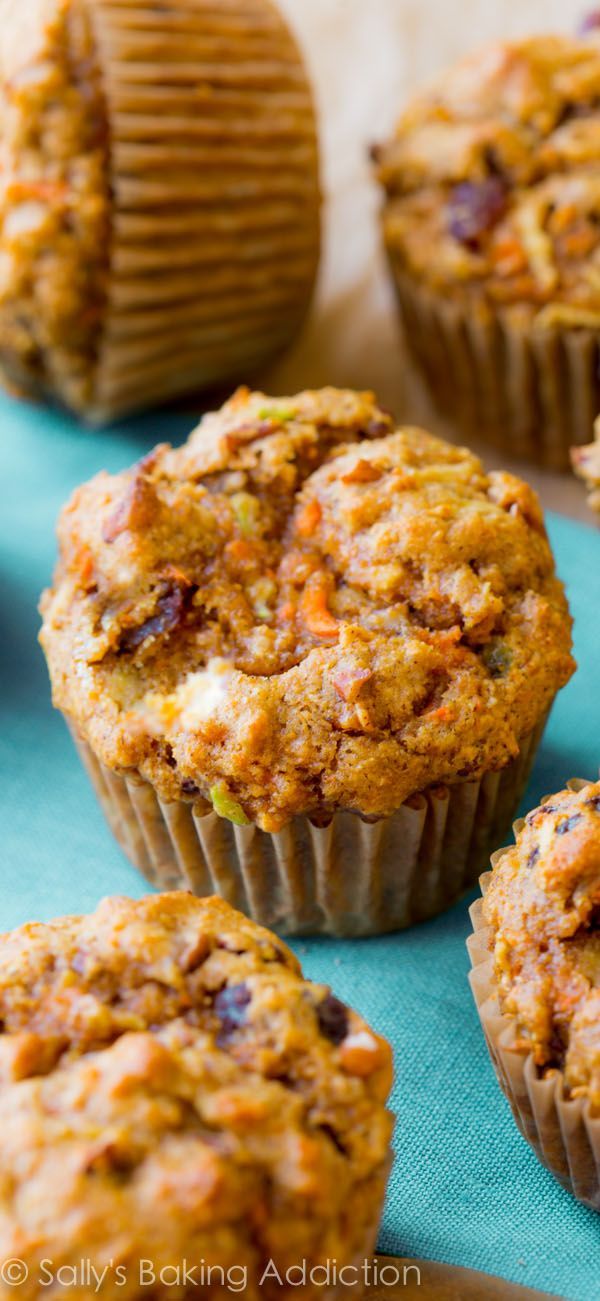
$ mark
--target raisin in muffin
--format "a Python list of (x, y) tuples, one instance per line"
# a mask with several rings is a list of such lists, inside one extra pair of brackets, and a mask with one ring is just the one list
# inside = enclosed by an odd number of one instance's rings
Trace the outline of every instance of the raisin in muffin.
[(296, 43), (272, 0), (244, 0), (244, 5), (216, 4), (211, 0), (40, 0), (6, 0), (0, 42), (0, 163), (0, 364), (8, 385), (25, 395), (56, 400), (95, 424), (203, 387), (245, 377), (286, 346), (302, 322), (311, 294), (319, 253), (319, 189), (316, 124), (308, 78)]
[(477, 458), (418, 429), (396, 428), (371, 395), (327, 389), (278, 400), (242, 390), (217, 413), (207, 416), (183, 447), (160, 446), (132, 469), (113, 476), (102, 473), (74, 494), (59, 523), (60, 558), (53, 587), (43, 598), (43, 637), (56, 703), (73, 725), (116, 833), (135, 862), (163, 883), (184, 879), (205, 894), (211, 884), (262, 920), (301, 929), (380, 929), (439, 910), (487, 860), (481, 858), (514, 810), (545, 717), (556, 692), (572, 673), (569, 615), (535, 495), (522, 481), (503, 473), (486, 474)]
[(545, 801), (516, 826), (516, 844), (494, 856), (494, 871), (482, 880), (485, 899), (474, 908), (475, 935), (472, 948), (474, 989), (496, 1068), (521, 1128), (544, 1162), (576, 1196), (600, 1209), (600, 1185), (597, 1172), (600, 1155), (600, 933), (598, 929), (600, 902), (600, 783), (577, 782)]
[(570, 443), (585, 442), (600, 401), (600, 106), (600, 26), (589, 25), (579, 37), (542, 36), (510, 44), (498, 43), (467, 58), (414, 100), (401, 117), (392, 141), (374, 151), (378, 176), (386, 194), (383, 216), (384, 237), (409, 341), (438, 404), (472, 434), (492, 440), (503, 450), (561, 468), (567, 467)]
[[(173, 1268), (183, 1264), (213, 1266), (212, 1287), (198, 1274), (189, 1295), (228, 1296), (227, 1277), (238, 1283), (247, 1270), (246, 1297), (291, 1297), (295, 1289), (261, 1277), (271, 1260), (279, 1272), (305, 1258), (309, 1267), (334, 1258), (341, 1264), (361, 1260), (372, 1251), (387, 1178), (391, 1117), (384, 1107), (391, 1083), (390, 1047), (324, 987), (304, 980), (297, 960), (285, 946), (219, 900), (174, 893), (140, 900), (108, 899), (92, 915), (27, 926), (0, 938), (0, 1088), (2, 1097), (0, 1259), (23, 1259), (30, 1277), (19, 1289), (24, 1298), (38, 1297), (45, 1259), (54, 1270), (86, 1260), (100, 1272), (107, 1265), (115, 1296), (140, 1297), (140, 1261), (152, 1262), (157, 1277), (170, 1266), (164, 1287), (157, 1280), (152, 1297), (168, 1297), (173, 1287)], [(69, 1289), (79, 1299), (90, 1296), (83, 1283)]]
[(576, 474), (584, 481), (589, 492), (588, 502), (591, 509), (596, 512), (600, 513), (600, 418), (595, 422), (595, 442), (586, 446), (572, 448), (571, 453), (572, 464)]

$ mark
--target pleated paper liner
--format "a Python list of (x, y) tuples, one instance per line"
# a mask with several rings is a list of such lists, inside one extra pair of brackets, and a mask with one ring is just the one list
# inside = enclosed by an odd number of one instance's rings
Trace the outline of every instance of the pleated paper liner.
[(128, 0), (85, 0), (92, 26), (106, 110), (111, 197), (111, 241), (104, 310), (93, 379), (93, 401), (84, 414), (96, 422), (220, 382), (247, 380), (265, 361), (283, 350), (299, 327), (310, 300), (319, 253), (319, 186), (316, 128), (310, 88), (298, 49), (277, 9), (267, 0)]
[(392, 251), (390, 259), (407, 342), (439, 410), (463, 429), (466, 438), (485, 439), (510, 457), (524, 458), (555, 470), (569, 467), (569, 450), (573, 444), (589, 442), (595, 416), (600, 408), (600, 333), (585, 328), (532, 327), (527, 311), (494, 309), (482, 302), (479, 310), (471, 303), (460, 306), (420, 285), (402, 269)]
[(126, 855), (151, 883), (163, 889), (184, 888), (200, 895), (216, 893), (261, 924), (287, 934), (370, 935), (401, 929), (445, 910), (476, 881), (493, 848), (508, 831), (523, 792), (545, 724), (545, 719), (522, 741), (519, 755), (501, 770), (487, 773), (482, 779), (431, 788), (408, 799), (394, 815), (371, 822), (350, 811), (338, 811), (326, 827), (316, 827), (305, 817), (296, 817), (278, 833), (268, 834), (253, 826), (237, 826), (215, 814), (206, 802), (160, 801), (153, 787), (136, 773), (117, 774), (102, 764), (74, 729), (72, 734), (110, 826)]
[[(516, 1050), (517, 1019), (501, 1012), (491, 950), (491, 928), (485, 925), (480, 898), (472, 905), (470, 913), (474, 931), (467, 945), (472, 966), (470, 981), (492, 1063), (500, 1085), (508, 1100), (518, 1128), (541, 1162), (570, 1193), (596, 1211), (600, 1211), (600, 1117), (592, 1117), (587, 1099), (571, 1099), (565, 1089), (563, 1072), (555, 1070), (544, 1076), (530, 1055)], [(480, 879), (482, 895), (486, 894), (492, 873), (487, 871)], [(492, 866), (496, 865), (505, 850), (492, 854)], [(567, 783), (574, 790), (586, 784), (580, 780)], [(513, 827), (516, 835), (524, 823), (520, 819)]]

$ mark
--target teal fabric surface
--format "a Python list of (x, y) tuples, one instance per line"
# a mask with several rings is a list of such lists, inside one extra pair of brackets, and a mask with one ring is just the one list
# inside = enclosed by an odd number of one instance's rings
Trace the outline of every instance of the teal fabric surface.
[[(600, 1218), (576, 1203), (538, 1164), (517, 1132), (493, 1076), (467, 982), (465, 940), (469, 927), (464, 900), (442, 918), (401, 935), (366, 941), (302, 941), (295, 945), (308, 975), (333, 985), (339, 996), (357, 1007), (395, 1046), (397, 1077), (392, 1106), (397, 1114), (396, 1155), (380, 1242), (381, 1251), (422, 1256), (483, 1270), (578, 1301), (599, 1297)], [(180, 442), (195, 420), (194, 412), (155, 416), (104, 434), (87, 434), (64, 416), (31, 409), (2, 398), (0, 402), (1, 499), (0, 504), (0, 766), (0, 931), (32, 919), (91, 909), (107, 892), (140, 896), (147, 887), (113, 843), (60, 717), (51, 710), (45, 665), (36, 641), (39, 622), (35, 606), (54, 565), (54, 518), (72, 487), (101, 468), (119, 470), (163, 438)], [(581, 668), (555, 706), (527, 796), (529, 806), (574, 775), (594, 777), (598, 772), (600, 719), (596, 668), (600, 638), (600, 534), (556, 516), (548, 524), (576, 622), (576, 654)]]

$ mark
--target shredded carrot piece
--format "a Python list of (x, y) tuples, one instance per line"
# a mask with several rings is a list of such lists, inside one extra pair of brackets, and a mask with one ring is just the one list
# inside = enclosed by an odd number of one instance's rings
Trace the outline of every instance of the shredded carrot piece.
[(240, 538), (236, 538), (226, 544), (225, 550), (226, 556), (235, 562), (243, 562), (250, 561), (256, 557), (256, 550), (252, 543), (245, 539)]
[(525, 270), (527, 266), (527, 259), (521, 244), (515, 239), (506, 238), (500, 241), (492, 247), (492, 259), (496, 270), (503, 275), (515, 275)]
[(592, 250), (598, 241), (598, 230), (587, 223), (582, 223), (559, 239), (559, 250), (568, 256), (573, 257), (584, 256)]
[(29, 199), (39, 199), (45, 201), (63, 201), (69, 196), (69, 188), (64, 182), (38, 181), (16, 181), (9, 188), (9, 201), (19, 201)]
[(90, 581), (94, 571), (94, 560), (93, 555), (88, 546), (84, 544), (79, 549), (75, 557), (74, 566), (81, 580), (84, 584)]
[(355, 464), (347, 473), (341, 476), (342, 482), (347, 483), (364, 483), (373, 482), (379, 479), (383, 472), (375, 465), (371, 462), (361, 458)]
[(305, 503), (301, 508), (296, 518), (296, 528), (301, 537), (309, 537), (318, 525), (322, 517), (322, 512), (319, 502), (313, 499)]
[(462, 631), (459, 625), (455, 625), (448, 629), (437, 631), (425, 628), (416, 630), (416, 635), (421, 639), (441, 650), (451, 650), (460, 640), (462, 636)]
[(454, 710), (446, 706), (441, 706), (427, 715), (430, 720), (434, 720), (440, 722), (451, 722), (455, 716)]
[(250, 390), (247, 385), (241, 384), (235, 391), (229, 401), (229, 406), (234, 407), (243, 406), (250, 394)]
[(577, 219), (578, 213), (576, 205), (572, 203), (567, 203), (556, 207), (550, 214), (548, 220), (548, 228), (552, 234), (559, 234), (570, 226)]
[(327, 588), (321, 580), (306, 587), (300, 602), (300, 613), (307, 629), (313, 636), (327, 640), (337, 640), (340, 631), (338, 622), (331, 613), (327, 605)]

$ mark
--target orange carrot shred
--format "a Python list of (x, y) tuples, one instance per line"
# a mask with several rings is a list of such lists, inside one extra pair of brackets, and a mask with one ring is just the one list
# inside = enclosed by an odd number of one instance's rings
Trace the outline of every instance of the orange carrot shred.
[(526, 255), (520, 243), (514, 238), (508, 238), (500, 241), (492, 247), (492, 259), (497, 270), (501, 269), (501, 273), (505, 275), (515, 275), (524, 270), (527, 265)]
[(19, 201), (29, 199), (39, 199), (43, 201), (65, 201), (69, 194), (69, 187), (64, 183), (38, 180), (33, 181), (15, 181), (9, 188), (9, 196), (12, 201)]
[(584, 256), (591, 251), (598, 241), (598, 230), (587, 224), (581, 223), (563, 236), (559, 245), (566, 255), (572, 257)]
[(338, 622), (331, 613), (327, 605), (327, 589), (322, 581), (309, 585), (305, 589), (300, 602), (300, 614), (307, 629), (313, 636), (327, 640), (337, 640), (340, 630)]
[(85, 584), (89, 582), (94, 572), (94, 558), (90, 549), (84, 544), (78, 550), (75, 560), (75, 568), (83, 584)]
[(237, 538), (230, 541), (226, 544), (225, 550), (227, 557), (236, 562), (241, 562), (250, 561), (256, 557), (256, 550), (252, 543), (242, 538)]
[(301, 537), (309, 537), (318, 525), (322, 516), (322, 512), (319, 502), (313, 499), (305, 503), (301, 508), (296, 518), (296, 528)]
[(381, 478), (382, 472), (378, 467), (371, 462), (360, 458), (349, 471), (341, 476), (342, 482), (347, 483), (364, 483), (373, 482)]
[(440, 706), (440, 707), (428, 714), (428, 718), (433, 721), (434, 720), (440, 722), (450, 722), (455, 718), (454, 710), (446, 706)]

